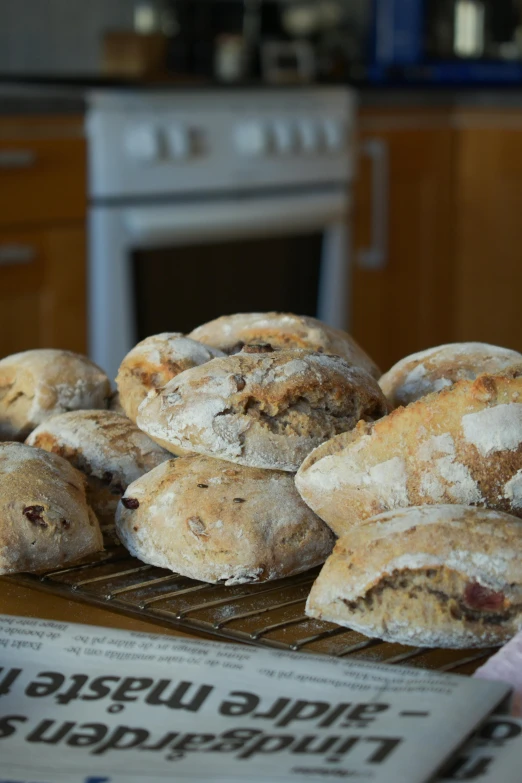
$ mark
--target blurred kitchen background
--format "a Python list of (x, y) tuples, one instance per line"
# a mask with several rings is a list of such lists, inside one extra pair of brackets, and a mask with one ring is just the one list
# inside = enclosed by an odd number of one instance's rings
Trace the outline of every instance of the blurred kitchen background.
[(88, 353), (114, 376), (120, 360), (136, 341), (157, 331), (186, 331), (223, 313), (274, 309), (309, 314), (349, 330), (385, 370), (402, 356), (440, 343), (465, 340), (492, 342), (522, 351), (519, 299), (522, 279), (522, 0), (89, 0), (0, 0), (0, 356), (35, 347), (60, 347)]

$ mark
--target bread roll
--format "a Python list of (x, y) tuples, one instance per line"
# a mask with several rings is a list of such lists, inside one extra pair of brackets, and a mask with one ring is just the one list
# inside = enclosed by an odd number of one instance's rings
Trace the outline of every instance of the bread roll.
[(117, 510), (117, 529), (119, 537), (131, 553), (147, 563), (169, 569), (194, 579), (215, 583), (222, 582), (228, 585), (271, 580), (301, 572), (323, 562), (333, 547), (333, 537), (328, 529), (300, 499), (295, 489), (292, 476), (286, 473), (239, 466), (206, 457), (193, 455), (164, 463), (129, 486)]
[(32, 430), (50, 416), (72, 410), (107, 408), (111, 392), (110, 381), (102, 370), (87, 358), (69, 351), (49, 350), (32, 350), (12, 355), (0, 360), (0, 440), (12, 440), (23, 441)]
[(152, 441), (127, 418), (111, 411), (75, 411), (50, 418), (32, 432), (26, 442), (30, 445), (58, 454), (84, 473), (87, 479), (87, 499), (97, 516), (104, 534), (113, 542), (114, 520), (118, 502), (129, 484), (164, 461), (171, 458), (170, 454)]
[(171, 449), (179, 448), (254, 467), (294, 472), (307, 454), (317, 445), (337, 433), (353, 428), (360, 418), (375, 419), (387, 412), (387, 404), (376, 381), (362, 369), (351, 366), (340, 357), (302, 351), (282, 351), (276, 353), (244, 354), (215, 359), (205, 365), (185, 371), (156, 393), (152, 392), (140, 406), (137, 423), (150, 437)]
[(437, 505), (411, 508), (383, 514), (338, 540), (333, 553), (324, 566), (309, 595), (306, 611), (309, 616), (337, 623), (370, 636), (409, 645), (456, 648), (485, 647), (504, 643), (522, 628), (522, 521), (495, 511), (458, 506)]
[(522, 366), (522, 354), (512, 350), (482, 343), (456, 343), (432, 348), (406, 357), (393, 366), (379, 381), (380, 386), (393, 407), (404, 406), (432, 392), (449, 387), (459, 380), (472, 380), (481, 374), (499, 374), (514, 365)]
[(120, 396), (121, 405), (126, 414), (132, 421), (136, 422), (138, 407), (147, 395), (149, 391), (160, 388), (180, 373), (186, 370), (203, 364), (216, 357), (225, 356), (222, 352), (185, 337), (180, 333), (164, 333), (148, 337), (136, 345), (126, 356), (121, 363), (116, 380)]
[(96, 517), (87, 504), (85, 492), (85, 480), (82, 474), (59, 456), (18, 443), (6, 442), (0, 444), (0, 574), (28, 571), (34, 572), (65, 567), (84, 557), (102, 549), (102, 537)]
[(191, 338), (220, 349), (229, 354), (238, 353), (245, 344), (269, 344), (274, 350), (284, 350), (303, 349), (341, 356), (351, 363), (360, 366), (377, 379), (381, 376), (379, 368), (348, 333), (331, 327), (314, 318), (286, 313), (269, 312), (267, 313), (244, 313), (220, 317), (197, 328), (189, 334)]
[(374, 424), (360, 423), (353, 432), (340, 435), (316, 449), (303, 463), (296, 477), (296, 485), (302, 497), (319, 516), (327, 522), (337, 535), (341, 535), (365, 519), (388, 510), (415, 505), (448, 503), (483, 506), (522, 516), (522, 377), (515, 373), (511, 376), (481, 376), (474, 381), (460, 381), (450, 388), (424, 397), (405, 408), (400, 408)]

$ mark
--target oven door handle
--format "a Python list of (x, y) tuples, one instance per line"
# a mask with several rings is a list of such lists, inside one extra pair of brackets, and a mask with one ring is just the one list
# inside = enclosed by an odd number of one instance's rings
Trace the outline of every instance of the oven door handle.
[(247, 199), (200, 204), (187, 204), (126, 209), (124, 213), (125, 224), (132, 240), (147, 245), (179, 245), (211, 243), (215, 241), (239, 239), (258, 236), (277, 235), (290, 235), (297, 230), (302, 233), (312, 233), (329, 225), (348, 220), (348, 200), (346, 191), (340, 189), (334, 192), (302, 196)]
[(372, 244), (369, 248), (361, 249), (358, 255), (358, 266), (367, 270), (381, 270), (386, 267), (388, 259), (389, 189), (389, 151), (386, 141), (378, 138), (366, 139), (362, 146), (362, 153), (368, 157), (372, 164)]

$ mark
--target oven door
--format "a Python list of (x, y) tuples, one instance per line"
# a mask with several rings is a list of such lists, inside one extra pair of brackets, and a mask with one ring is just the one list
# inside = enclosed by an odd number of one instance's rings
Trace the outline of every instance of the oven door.
[(317, 316), (335, 327), (348, 327), (349, 288), (347, 244), (348, 196), (346, 189), (333, 189), (294, 195), (247, 196), (236, 199), (174, 202), (160, 205), (132, 206), (94, 205), (90, 214), (89, 314), (90, 355), (114, 378), (122, 358), (136, 342), (151, 334), (167, 331), (188, 332), (196, 326), (220, 315), (236, 312), (277, 310)]

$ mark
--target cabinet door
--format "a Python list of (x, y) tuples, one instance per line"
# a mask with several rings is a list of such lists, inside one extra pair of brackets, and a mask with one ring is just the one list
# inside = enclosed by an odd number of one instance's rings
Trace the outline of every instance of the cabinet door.
[(86, 351), (86, 261), (85, 232), (83, 224), (28, 230), (0, 231), (0, 357), (19, 351), (35, 348), (61, 348), (82, 352)]
[(360, 125), (360, 153), (353, 222), (352, 319), (351, 329), (355, 337), (385, 371), (400, 358), (413, 352), (451, 340), (452, 330), (452, 164), (453, 134), (448, 113), (387, 113), (368, 110), (362, 113)]
[(83, 220), (86, 212), (86, 143), (83, 137), (83, 121), (78, 118), (27, 117), (23, 119), (0, 117), (0, 225), (5, 226), (49, 223), (54, 224), (68, 220)]
[(456, 170), (456, 194), (459, 218), (456, 240), (456, 339), (481, 341), (501, 345), (522, 351), (522, 325), (520, 301), (522, 288), (522, 118), (521, 112), (511, 113), (493, 112), (489, 114), (471, 114), (458, 116), (457, 133), (459, 154)]

